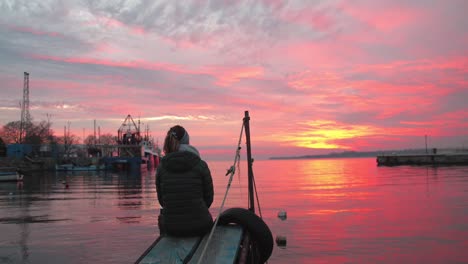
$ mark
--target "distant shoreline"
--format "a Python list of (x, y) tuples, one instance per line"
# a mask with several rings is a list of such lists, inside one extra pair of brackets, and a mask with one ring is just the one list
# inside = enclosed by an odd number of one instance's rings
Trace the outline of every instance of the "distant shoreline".
[(314, 159), (335, 158), (347, 158), (368, 157), (374, 157), (382, 153), (383, 153), (383, 151), (363, 152), (356, 152), (350, 151), (348, 152), (334, 153), (318, 155), (312, 155), (294, 156), (274, 157), (270, 157), (269, 160), (279, 160), (298, 159)]

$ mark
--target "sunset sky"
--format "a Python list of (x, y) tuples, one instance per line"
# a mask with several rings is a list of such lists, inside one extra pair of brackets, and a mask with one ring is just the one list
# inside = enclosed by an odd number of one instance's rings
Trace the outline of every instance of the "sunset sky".
[(68, 122), (73, 133), (79, 136), (92, 134), (95, 120), (103, 133), (117, 134), (117, 129), (128, 114), (148, 125), (154, 138), (161, 143), (168, 127), (179, 124), (188, 128), (192, 142), (206, 159), (233, 158), (245, 109), (250, 112), (254, 158), (315, 154), (347, 150), (363, 151), (412, 148), (424, 148), (427, 134), (429, 147), (468, 147), (468, 1), (392, 0), (327, 1), (235, 0), (204, 1), (200, 0), (168, 1), (110, 0), (81, 1), (38, 0), (0, 0), (0, 124), (19, 120), (23, 86), (23, 72), (30, 72), (30, 110), (34, 121), (46, 120), (49, 113), (56, 134), (61, 135)]

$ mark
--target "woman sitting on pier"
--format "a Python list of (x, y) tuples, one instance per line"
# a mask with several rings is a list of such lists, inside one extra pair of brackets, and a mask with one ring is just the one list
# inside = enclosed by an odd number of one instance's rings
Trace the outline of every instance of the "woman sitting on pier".
[(156, 187), (158, 199), (162, 209), (158, 218), (160, 233), (172, 236), (192, 236), (203, 235), (209, 231), (213, 223), (213, 219), (208, 209), (212, 205), (214, 192), (211, 174), (207, 163), (201, 159), (198, 150), (189, 144), (189, 133), (181, 126), (177, 125), (169, 129), (166, 136), (163, 149), (165, 153), (157, 169), (156, 178)]

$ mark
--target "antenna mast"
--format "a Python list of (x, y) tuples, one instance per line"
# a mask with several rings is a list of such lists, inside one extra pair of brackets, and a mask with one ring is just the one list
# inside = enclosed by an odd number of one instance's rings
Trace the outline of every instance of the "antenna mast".
[(249, 112), (245, 110), (245, 115), (243, 120), (245, 129), (246, 140), (247, 150), (248, 174), (248, 191), (249, 209), (250, 211), (255, 212), (254, 195), (254, 178), (252, 165), (253, 161), (251, 154), (251, 150), (250, 131), (250, 127), (249, 123), (250, 119)]
[(31, 118), (29, 110), (29, 74), (28, 72), (24, 72), (24, 77), (23, 96), (23, 100), (21, 106), (21, 119), (20, 128), (19, 143), (23, 143), (24, 139), (26, 136), (26, 129), (29, 124), (30, 124), (31, 120)]

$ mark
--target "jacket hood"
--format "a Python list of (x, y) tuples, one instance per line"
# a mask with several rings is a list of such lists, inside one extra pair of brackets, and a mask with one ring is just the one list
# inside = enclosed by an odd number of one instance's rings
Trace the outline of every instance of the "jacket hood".
[(197, 165), (200, 161), (200, 157), (196, 154), (190, 151), (179, 151), (168, 154), (164, 157), (162, 161), (163, 166), (169, 171), (176, 172), (182, 172), (187, 171), (191, 169)]
[(200, 157), (200, 155), (197, 149), (191, 145), (187, 144), (180, 144), (179, 149), (178, 151), (182, 152), (183, 151), (188, 151), (193, 153)]

